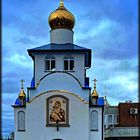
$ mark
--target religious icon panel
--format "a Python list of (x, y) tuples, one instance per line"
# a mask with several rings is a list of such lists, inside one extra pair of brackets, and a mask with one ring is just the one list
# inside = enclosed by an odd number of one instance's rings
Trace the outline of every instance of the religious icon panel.
[(57, 125), (62, 126), (66, 126), (70, 125), (68, 123), (69, 119), (68, 116), (69, 118), (68, 113), (69, 115), (68, 109), (69, 105), (68, 98), (64, 97), (66, 96), (59, 95), (55, 95), (53, 96), (52, 96), (48, 98), (47, 97), (46, 111), (47, 109), (46, 114), (47, 123), (46, 126), (55, 126)]

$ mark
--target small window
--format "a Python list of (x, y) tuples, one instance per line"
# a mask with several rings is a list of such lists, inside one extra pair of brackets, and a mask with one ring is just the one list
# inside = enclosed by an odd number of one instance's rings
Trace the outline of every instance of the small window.
[(91, 130), (93, 131), (97, 131), (98, 129), (98, 112), (95, 110), (94, 109), (91, 113)]
[(66, 55), (64, 58), (64, 70), (69, 71), (73, 71), (74, 69), (74, 58), (70, 55)]
[(108, 123), (111, 124), (112, 124), (112, 115), (108, 115)]
[(113, 123), (116, 124), (118, 123), (118, 115), (115, 114), (114, 117)]
[(18, 114), (18, 131), (25, 131), (25, 112), (23, 111), (19, 111)]
[(104, 115), (104, 123), (107, 124), (107, 120), (108, 116), (106, 115)]
[(55, 70), (55, 59), (52, 55), (48, 55), (45, 59), (45, 70), (47, 71), (51, 71)]

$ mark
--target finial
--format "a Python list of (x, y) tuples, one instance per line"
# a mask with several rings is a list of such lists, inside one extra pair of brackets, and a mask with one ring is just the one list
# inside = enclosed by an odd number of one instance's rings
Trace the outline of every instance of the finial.
[(23, 83), (25, 82), (22, 78), (20, 82), (21, 82), (21, 89), (23, 89), (24, 88)]
[(97, 105), (98, 95), (98, 94), (96, 90), (96, 84), (97, 80), (96, 79), (92, 80), (94, 81), (94, 89), (91, 95), (92, 97), (92, 103), (93, 105)]
[(105, 99), (106, 97), (106, 83), (105, 85)]
[(94, 89), (96, 89), (96, 84), (97, 80), (96, 79), (92, 80), (94, 81)]
[(106, 93), (107, 89), (106, 84), (105, 85), (105, 92), (104, 103), (105, 107), (109, 107), (110, 105), (107, 100), (106, 95), (107, 91)]
[(60, 0), (60, 6), (64, 6), (63, 0)]

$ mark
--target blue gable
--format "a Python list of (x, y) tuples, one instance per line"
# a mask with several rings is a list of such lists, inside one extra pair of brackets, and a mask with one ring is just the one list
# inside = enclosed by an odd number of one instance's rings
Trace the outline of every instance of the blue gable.
[(104, 97), (99, 97), (97, 101), (97, 105), (102, 106), (104, 106)]

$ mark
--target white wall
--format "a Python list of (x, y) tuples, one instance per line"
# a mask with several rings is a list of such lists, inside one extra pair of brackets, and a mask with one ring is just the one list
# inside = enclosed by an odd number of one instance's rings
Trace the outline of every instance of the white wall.
[(73, 33), (74, 35), (73, 31), (66, 29), (54, 29), (56, 30), (51, 30), (50, 33), (50, 43), (62, 44), (69, 43), (73, 44)]
[[(86, 104), (78, 98), (70, 94), (63, 92), (51, 92), (42, 95), (33, 100), (31, 103), (27, 104), (26, 108), (27, 118), (26, 116), (27, 121), (26, 128), (26, 137), (24, 137), (24, 139), (29, 140), (33, 139), (34, 140), (51, 140), (56, 138), (60, 138), (66, 140), (70, 139), (73, 140), (88, 140), (89, 138), (89, 104)], [(46, 127), (46, 100), (49, 96), (53, 96), (51, 95), (62, 95), (68, 98), (69, 100), (69, 121), (70, 127), (60, 127), (60, 130), (58, 131), (57, 132), (56, 127)]]
[(39, 94), (46, 91), (55, 90), (64, 90), (74, 93), (82, 98), (87, 101), (89, 101), (89, 95), (90, 91), (89, 89), (85, 89), (83, 90), (77, 80), (70, 75), (69, 75), (65, 73), (53, 73), (49, 75), (44, 78), (40, 83), (38, 87), (34, 90), (30, 90), (30, 100)]
[[(90, 116), (89, 123), (90, 125), (89, 126), (90, 140), (102, 140), (102, 107), (91, 107), (89, 113), (89, 118)], [(98, 112), (98, 131), (91, 131), (91, 113), (94, 109), (95, 110)]]
[[(68, 72), (70, 73), (76, 77), (82, 84), (84, 87), (84, 80), (85, 82), (84, 76), (85, 78), (84, 73), (85, 73), (84, 66), (84, 54), (74, 54), (74, 71), (72, 72)], [(47, 52), (46, 54), (36, 54), (35, 57), (35, 83), (36, 83), (45, 75), (49, 73), (50, 72), (46, 72), (45, 69), (45, 57), (47, 56)], [(54, 58), (55, 56), (56, 64), (56, 71), (64, 71), (64, 57), (67, 53), (66, 54), (62, 53), (53, 53)]]
[[(18, 131), (18, 112), (20, 111), (24, 111), (25, 113), (25, 122), (26, 120), (26, 108), (20, 107), (22, 108), (18, 107), (15, 107), (14, 110), (14, 130), (15, 140), (26, 140), (24, 139), (26, 132), (27, 131)], [(26, 128), (26, 121), (25, 123), (25, 130)]]

